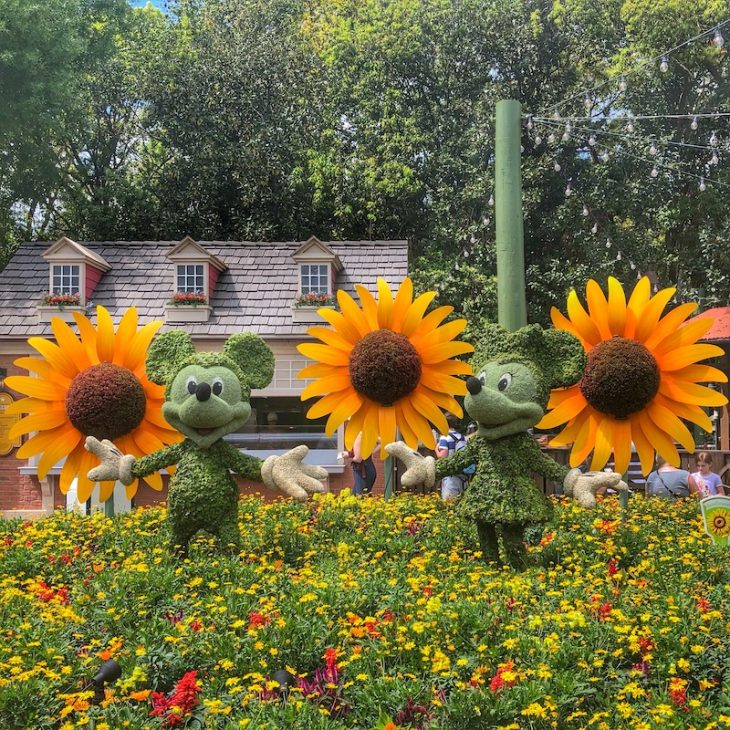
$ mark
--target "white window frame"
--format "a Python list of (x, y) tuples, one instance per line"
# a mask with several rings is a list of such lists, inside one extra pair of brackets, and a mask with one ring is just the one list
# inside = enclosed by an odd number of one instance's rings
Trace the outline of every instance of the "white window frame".
[[(196, 293), (200, 291), (208, 298), (209, 279), (208, 262), (194, 261), (190, 261), (179, 261), (175, 262), (174, 273), (174, 293), (191, 293), (190, 291), (179, 288), (180, 273), (179, 270), (180, 267), (202, 267), (202, 274), (203, 284), (202, 289), (196, 289), (192, 290), (192, 293)], [(186, 272), (185, 276), (186, 280), (189, 276)]]
[(58, 267), (70, 266), (71, 267), (78, 267), (79, 271), (78, 277), (79, 281), (79, 287), (78, 291), (80, 304), (85, 303), (86, 271), (86, 267), (85, 263), (78, 260), (69, 260), (65, 261), (52, 261), (49, 268), (49, 295), (56, 293), (72, 293), (70, 292), (54, 292), (55, 269)]
[[(304, 267), (311, 267), (315, 266), (320, 267), (325, 267), (326, 271), (326, 291), (322, 292), (318, 291), (314, 293), (330, 295), (332, 294), (332, 267), (330, 261), (306, 261), (299, 264), (299, 293), (301, 297), (311, 292), (313, 290), (304, 291)], [(311, 283), (311, 270), (308, 274), (308, 278)], [(319, 275), (317, 279), (321, 278)]]

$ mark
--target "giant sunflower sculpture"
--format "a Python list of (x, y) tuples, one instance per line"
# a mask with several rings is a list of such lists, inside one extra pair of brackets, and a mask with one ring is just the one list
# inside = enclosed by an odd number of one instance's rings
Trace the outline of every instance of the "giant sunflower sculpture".
[[(36, 336), (27, 341), (43, 357), (22, 357), (14, 361), (16, 365), (39, 376), (12, 376), (5, 379), (8, 386), (29, 397), (19, 400), (8, 408), (9, 412), (29, 414), (11, 428), (11, 437), (37, 432), (18, 449), (17, 457), (25, 458), (41, 454), (38, 464), (38, 475), (41, 480), (55, 464), (65, 457), (60, 476), (60, 491), (66, 494), (74, 478), (78, 478), (78, 500), (84, 503), (91, 494), (95, 485), (87, 477), (87, 472), (97, 464), (96, 457), (84, 449), (86, 436), (112, 440), (123, 453), (139, 457), (152, 453), (165, 445), (182, 440), (182, 436), (168, 425), (162, 416), (161, 407), (164, 400), (164, 387), (150, 382), (146, 377), (145, 362), (148, 346), (162, 322), (151, 322), (138, 329), (138, 316), (134, 307), (126, 310), (115, 333), (111, 316), (105, 308), (97, 306), (97, 328), (82, 314), (74, 313), (80, 336), (58, 317), (53, 318), (51, 325), (57, 343)], [(100, 482), (100, 500), (105, 501), (114, 491), (114, 482)], [(153, 489), (162, 490), (161, 476), (156, 473), (144, 478)], [(137, 491), (138, 479), (126, 488), (130, 499)]]
[(356, 285), (362, 308), (345, 292), (339, 289), (337, 297), (341, 311), (324, 308), (317, 313), (334, 328), (310, 327), (307, 332), (323, 344), (308, 343), (297, 346), (302, 354), (318, 362), (299, 371), (298, 378), (315, 378), (301, 393), (302, 401), (315, 396), (323, 396), (307, 413), (308, 418), (319, 418), (329, 414), (325, 429), (329, 436), (349, 417), (345, 432), (345, 446), (351, 448), (359, 432), (363, 433), (361, 448), (364, 458), (371, 454), (380, 435), (382, 445), (395, 441), (397, 428), (409, 446), (416, 448), (419, 440), (430, 445), (433, 439), (430, 423), (443, 434), (449, 429), (441, 408), (461, 417), (462, 409), (453, 396), (467, 394), (464, 381), (454, 376), (471, 374), (471, 366), (452, 357), (474, 351), (470, 344), (453, 340), (466, 327), (466, 320), (460, 319), (442, 324), (454, 307), (443, 306), (425, 314), (436, 293), (427, 292), (414, 299), (411, 279), (405, 278), (394, 298), (386, 280), (377, 278), (378, 300), (363, 285)]
[(630, 461), (633, 441), (645, 475), (652, 469), (655, 450), (671, 464), (679, 465), (675, 440), (691, 453), (695, 447), (693, 436), (681, 419), (686, 419), (708, 431), (712, 429), (711, 421), (701, 407), (718, 407), (728, 402), (725, 396), (698, 383), (714, 381), (727, 382), (727, 377), (716, 368), (697, 363), (724, 353), (720, 347), (696, 342), (711, 328), (712, 320), (705, 318), (684, 322), (697, 309), (694, 303), (681, 304), (662, 317), (662, 313), (675, 292), (674, 288), (663, 289), (652, 297), (649, 278), (644, 277), (638, 282), (627, 301), (621, 283), (609, 276), (607, 299), (597, 282), (590, 280), (586, 287), (587, 313), (573, 290), (567, 300), (568, 318), (553, 307), (551, 317), (556, 328), (569, 331), (581, 340), (588, 357), (588, 363), (581, 381), (573, 387), (553, 391), (548, 405), (549, 411), (539, 424), (539, 428), (550, 429), (566, 423), (564, 430), (550, 442), (554, 445), (572, 445), (570, 465), (576, 467), (593, 451), (591, 469), (602, 469), (613, 451), (616, 472), (625, 473)]

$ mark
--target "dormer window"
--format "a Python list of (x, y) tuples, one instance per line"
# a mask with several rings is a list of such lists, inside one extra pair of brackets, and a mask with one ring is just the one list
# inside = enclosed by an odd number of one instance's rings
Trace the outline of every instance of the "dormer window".
[(198, 293), (207, 294), (205, 282), (205, 264), (202, 263), (198, 264), (177, 264), (177, 284), (176, 291), (179, 293)]
[(49, 290), (51, 294), (58, 294), (75, 295), (80, 296), (81, 290), (81, 264), (53, 264), (51, 267), (51, 285)]
[(301, 288), (300, 292), (302, 295), (311, 294), (331, 294), (331, 265), (325, 263), (317, 264), (301, 264)]

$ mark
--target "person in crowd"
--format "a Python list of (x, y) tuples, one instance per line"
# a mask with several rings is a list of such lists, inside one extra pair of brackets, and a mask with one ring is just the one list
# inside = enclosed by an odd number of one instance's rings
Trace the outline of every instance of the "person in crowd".
[[(458, 450), (465, 447), (467, 443), (466, 437), (462, 435), (458, 428), (459, 422), (455, 415), (449, 413), (446, 417), (449, 428), (448, 434), (442, 434), (439, 439), (435, 449), (435, 454), (437, 459), (445, 458), (453, 454)], [(445, 500), (454, 500), (461, 496), (464, 490), (467, 479), (465, 474), (443, 477), (441, 484), (441, 497)]]
[(361, 451), (362, 433), (361, 431), (356, 438), (353, 447), (350, 451), (345, 451), (340, 453), (340, 458), (350, 458), (354, 481), (353, 486), (353, 494), (357, 496), (368, 496), (372, 494), (372, 490), (377, 476), (377, 472), (371, 455), (363, 459)]
[(647, 495), (668, 499), (677, 499), (689, 496), (697, 492), (697, 486), (688, 471), (672, 466), (661, 456), (657, 456), (656, 469), (647, 476)]
[(695, 461), (697, 471), (690, 475), (696, 484), (698, 495), (701, 498), (718, 495), (724, 495), (724, 490), (720, 476), (712, 471), (712, 457), (710, 453), (705, 450), (696, 454)]

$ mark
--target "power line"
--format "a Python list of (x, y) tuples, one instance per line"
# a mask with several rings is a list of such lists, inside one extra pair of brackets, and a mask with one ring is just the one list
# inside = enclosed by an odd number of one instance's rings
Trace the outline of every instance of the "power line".
[[(713, 118), (730, 117), (730, 112), (715, 112), (711, 113), (681, 114), (649, 115), (624, 115), (611, 118), (605, 118), (606, 121), (624, 120), (629, 121), (659, 119), (694, 119)], [(588, 121), (592, 121), (596, 118), (592, 116), (576, 117), (565, 117), (561, 116), (559, 121), (552, 118), (538, 117), (531, 114), (523, 114), (523, 117), (528, 117), (533, 119), (533, 121), (555, 121), (559, 122)]]
[[(712, 33), (719, 33), (720, 29), (730, 22), (730, 17), (709, 29), (658, 55), (645, 61), (640, 63), (625, 73), (620, 75), (624, 77), (632, 74), (649, 65), (654, 64), (658, 61), (665, 61), (667, 56), (697, 40), (706, 36)], [(616, 77), (613, 77), (599, 84), (572, 95), (557, 104), (550, 104), (548, 108), (557, 110), (571, 101), (581, 96), (589, 98), (591, 94), (607, 85), (616, 81)]]

